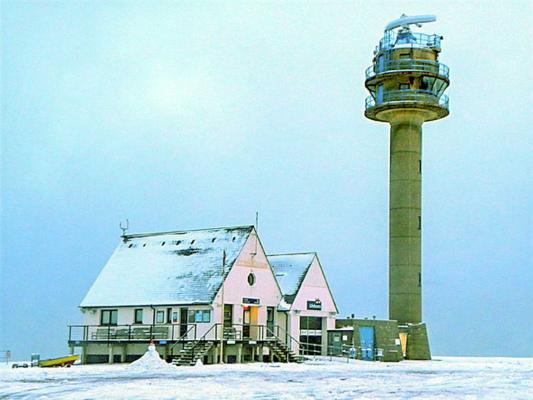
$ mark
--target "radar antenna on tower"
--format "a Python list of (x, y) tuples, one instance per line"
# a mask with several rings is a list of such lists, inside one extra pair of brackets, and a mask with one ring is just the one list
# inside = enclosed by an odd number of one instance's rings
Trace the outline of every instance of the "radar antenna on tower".
[(403, 29), (409, 29), (409, 25), (416, 25), (417, 27), (421, 27), (423, 23), (427, 23), (436, 21), (436, 16), (432, 15), (428, 15), (408, 16), (405, 14), (401, 14), (403, 15), (399, 18), (390, 22), (385, 28), (385, 32), (389, 31), (393, 29), (401, 27)]

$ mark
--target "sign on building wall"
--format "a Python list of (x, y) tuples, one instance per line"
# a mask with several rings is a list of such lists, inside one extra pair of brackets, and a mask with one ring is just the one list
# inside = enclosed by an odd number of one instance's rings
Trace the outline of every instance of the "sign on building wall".
[(247, 304), (258, 305), (260, 304), (260, 299), (254, 298), (243, 298), (242, 301), (243, 304)]
[(316, 299), (312, 301), (307, 301), (307, 309), (310, 310), (322, 310), (322, 303), (320, 299)]

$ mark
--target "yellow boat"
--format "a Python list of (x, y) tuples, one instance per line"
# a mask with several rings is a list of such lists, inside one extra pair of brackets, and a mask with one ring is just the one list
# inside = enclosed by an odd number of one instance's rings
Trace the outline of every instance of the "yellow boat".
[(65, 367), (65, 366), (69, 367), (77, 361), (80, 357), (79, 355), (69, 355), (71, 356), (67, 356), (51, 359), (43, 360), (39, 362), (39, 366), (42, 367)]

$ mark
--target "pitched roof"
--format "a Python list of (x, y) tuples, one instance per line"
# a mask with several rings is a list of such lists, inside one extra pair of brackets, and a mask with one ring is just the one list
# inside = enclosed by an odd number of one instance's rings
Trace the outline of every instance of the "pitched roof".
[(311, 252), (313, 253), (300, 253), (286, 254), (268, 255), (267, 258), (273, 270), (282, 292), (284, 299), (287, 303), (292, 303), (311, 264), (317, 253)]
[(223, 282), (222, 271), (222, 263), (223, 251), (226, 250), (226, 265), (224, 279), (229, 272), (253, 229), (253, 225), (244, 227), (217, 228), (200, 230), (126, 235), (113, 254), (79, 306), (84, 307), (187, 304), (210, 304)]

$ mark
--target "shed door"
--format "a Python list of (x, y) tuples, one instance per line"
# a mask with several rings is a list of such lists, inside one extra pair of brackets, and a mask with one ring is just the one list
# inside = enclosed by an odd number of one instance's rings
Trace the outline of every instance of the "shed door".
[(360, 342), (361, 350), (361, 355), (363, 360), (374, 360), (374, 327), (359, 327)]
[(340, 332), (331, 332), (330, 335), (330, 343), (329, 354), (335, 356), (342, 356), (342, 344), (343, 346), (342, 339), (342, 333)]

